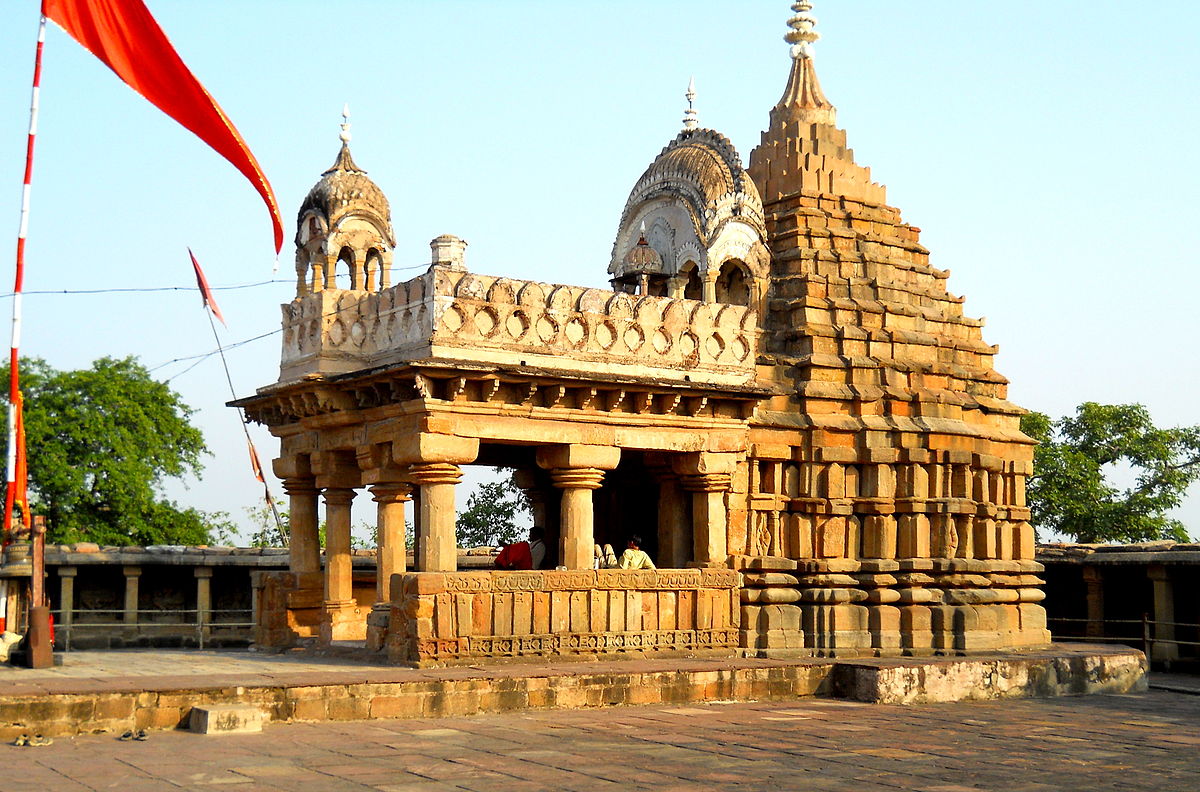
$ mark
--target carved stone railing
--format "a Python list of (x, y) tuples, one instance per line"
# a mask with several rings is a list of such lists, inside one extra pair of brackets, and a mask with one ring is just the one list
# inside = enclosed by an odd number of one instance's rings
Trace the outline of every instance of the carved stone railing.
[(424, 665), (462, 662), (486, 658), (690, 654), (731, 654), (738, 645), (740, 575), (731, 569), (676, 569), (672, 570), (608, 570), (505, 572), (416, 573), (393, 577), (387, 648), (391, 662)]
[(757, 313), (749, 307), (661, 297), (639, 297), (607, 290), (515, 280), (436, 267), (424, 275), (381, 292), (327, 290), (305, 296), (283, 306), (283, 349), (280, 382), (290, 382), (312, 374), (335, 374), (429, 358), (538, 367), (555, 370), (647, 377), (683, 381), (702, 371), (704, 381), (719, 384), (745, 384), (753, 381), (759, 330)]

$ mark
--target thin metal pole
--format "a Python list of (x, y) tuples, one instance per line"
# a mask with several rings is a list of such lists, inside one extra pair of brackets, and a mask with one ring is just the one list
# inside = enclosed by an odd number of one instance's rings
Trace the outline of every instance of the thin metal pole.
[[(206, 303), (205, 310), (217, 347), (231, 395), (236, 400), (237, 395), (220, 338), (216, 329), (212, 311)], [(277, 532), (283, 542), (287, 542), (287, 535), (284, 530), (282, 520), (272, 496), (264, 474), (260, 478), (264, 488), (264, 497), (272, 515), (277, 528)], [(247, 422), (244, 412), (239, 408), (238, 413), (247, 445), (248, 451), (254, 461), (256, 475), (261, 473), (261, 465), (257, 458), (257, 454), (248, 430)]]
[(22, 297), (26, 243), (30, 205), (31, 186), (38, 117), (39, 97), (46, 24), (46, 18), (41, 16), (39, 23), (31, 97), (30, 115), (17, 246), (14, 285), (10, 356), (10, 382), (8, 420), (7, 482), (5, 501), (3, 531), (11, 528), (14, 502), (17, 459), (17, 412), (20, 400), (19, 373), (18, 365), (22, 315)]

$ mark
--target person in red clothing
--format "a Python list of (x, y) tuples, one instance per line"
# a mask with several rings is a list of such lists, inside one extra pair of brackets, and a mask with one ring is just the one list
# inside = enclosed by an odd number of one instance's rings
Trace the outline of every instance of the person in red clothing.
[(544, 532), (541, 527), (535, 525), (530, 529), (529, 540), (508, 545), (504, 547), (496, 558), (494, 563), (497, 569), (508, 570), (528, 570), (540, 568), (545, 556), (545, 546), (543, 540)]

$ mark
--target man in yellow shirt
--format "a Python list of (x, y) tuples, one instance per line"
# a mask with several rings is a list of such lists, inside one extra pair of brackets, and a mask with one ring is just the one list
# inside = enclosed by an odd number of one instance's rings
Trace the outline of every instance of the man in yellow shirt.
[(619, 564), (619, 568), (624, 569), (656, 569), (655, 565), (647, 554), (639, 548), (643, 539), (638, 535), (634, 535), (630, 537), (627, 549), (623, 552)]

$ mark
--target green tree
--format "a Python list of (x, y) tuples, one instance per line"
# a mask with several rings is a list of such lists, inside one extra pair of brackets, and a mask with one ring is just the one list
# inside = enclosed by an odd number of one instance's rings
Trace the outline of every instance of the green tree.
[(21, 361), (31, 509), (47, 518), (48, 538), (54, 542), (93, 541), (107, 545), (206, 544), (227, 528), (227, 516), (206, 514), (193, 508), (183, 508), (161, 496), (163, 480), (201, 472), (201, 457), (208, 453), (202, 434), (188, 422), (194, 411), (164, 383), (158, 382), (133, 358), (102, 358), (87, 369), (59, 372), (38, 358)]
[(458, 515), (456, 523), (457, 536), (459, 545), (465, 547), (508, 544), (520, 540), (524, 531), (516, 525), (518, 515), (531, 513), (531, 509), (522, 491), (509, 478), (482, 484), (468, 497), (466, 509)]
[[(1189, 486), (1200, 476), (1200, 427), (1161, 429), (1153, 425), (1149, 412), (1141, 405), (1104, 405), (1090, 402), (1079, 405), (1075, 415), (1055, 420), (1035, 411), (1022, 418), (1021, 430), (1040, 443), (1035, 452), (1034, 473), (1029, 482), (1027, 496), (1036, 528), (1056, 532), (1080, 542), (1132, 542), (1162, 539), (1189, 541), (1184, 524), (1167, 516), (1168, 511), (1179, 506)], [(1111, 483), (1110, 473), (1127, 469), (1135, 483), (1124, 489)]]

